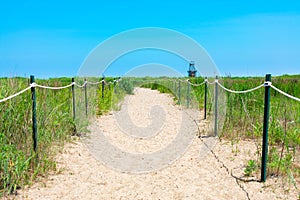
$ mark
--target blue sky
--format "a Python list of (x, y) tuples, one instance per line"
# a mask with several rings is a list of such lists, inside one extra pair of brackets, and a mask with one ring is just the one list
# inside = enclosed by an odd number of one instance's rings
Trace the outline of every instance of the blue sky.
[[(161, 27), (176, 30), (192, 38), (205, 48), (216, 64), (222, 75), (243, 76), (262, 76), (267, 73), (271, 73), (275, 75), (286, 74), (300, 74), (300, 1), (295, 0), (275, 1), (193, 1), (189, 0), (181, 1), (163, 1), (159, 0), (143, 1), (71, 1), (32, 1), (2, 1), (0, 8), (0, 76), (28, 76), (32, 74), (42, 78), (48, 77), (75, 76), (84, 60), (95, 47), (106, 39), (123, 31), (136, 28), (147, 27)], [(121, 76), (136, 66), (153, 62), (161, 62), (175, 68), (180, 73), (185, 75), (188, 67), (188, 63), (174, 59), (168, 54), (153, 50), (131, 54), (117, 61), (107, 70), (105, 75)]]

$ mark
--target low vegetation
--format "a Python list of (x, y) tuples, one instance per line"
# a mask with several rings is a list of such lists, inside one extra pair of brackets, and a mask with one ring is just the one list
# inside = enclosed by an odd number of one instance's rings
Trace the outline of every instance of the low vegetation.
[[(300, 142), (300, 103), (296, 101), (284, 96), (271, 88), (269, 136), (268, 176), (278, 176), (282, 175), (290, 178), (293, 183), (294, 181), (294, 177), (300, 175), (300, 162), (299, 158)], [(238, 94), (226, 93), (227, 97), (227, 106), (226, 117), (221, 136), (229, 139), (237, 143), (241, 140), (250, 139), (255, 141), (257, 145), (257, 155), (261, 155), (261, 142), (263, 126), (264, 100), (264, 89), (259, 89), (257, 91), (245, 94)], [(294, 96), (299, 97), (300, 95), (300, 76), (282, 76), (272, 78), (272, 84), (278, 88)], [(223, 81), (226, 87), (235, 90), (244, 90), (252, 88), (261, 84), (264, 82), (264, 78), (225, 78)], [(255, 161), (260, 165), (260, 156), (257, 156)]]
[[(84, 88), (75, 87), (76, 119), (73, 119), (72, 98), (72, 92), (71, 88), (59, 90), (52, 90), (36, 88), (38, 135), (38, 147), (37, 152), (33, 152), (32, 127), (32, 113), (31, 109), (32, 103), (30, 90), (10, 100), (0, 103), (0, 188), (0, 196), (14, 193), (19, 188), (27, 184), (30, 184), (37, 178), (45, 176), (50, 170), (54, 170), (56, 166), (54, 159), (55, 154), (60, 150), (65, 142), (70, 140), (72, 135), (80, 135), (82, 131), (86, 131), (89, 119), (97, 113), (102, 114), (108, 110), (128, 93), (132, 93), (133, 88), (125, 78), (125, 82), (113, 83), (109, 86), (105, 86), (104, 98), (100, 97), (102, 93), (102, 89), (101, 85), (87, 85), (87, 105), (88, 111), (86, 114), (85, 93)], [(29, 86), (29, 80), (25, 78), (2, 78), (0, 81), (0, 100), (18, 92)], [(49, 86), (64, 86), (71, 83), (71, 78), (57, 78), (46, 80), (36, 80), (37, 84)], [(77, 77), (76, 82), (81, 85), (85, 82)], [(94, 82), (100, 81), (99, 79), (92, 78), (87, 81)], [(106, 82), (113, 81), (113, 78), (107, 78)]]
[[(297, 187), (295, 181), (295, 177), (300, 177), (300, 103), (284, 96), (271, 88), (271, 102), (269, 132), (269, 141), (268, 176), (281, 176), (285, 177)], [(220, 139), (225, 138), (229, 140), (237, 146), (241, 140), (251, 140), (255, 142), (257, 147), (256, 151), (256, 155), (245, 164), (245, 176), (251, 176), (259, 171), (261, 163), (261, 154), (264, 107), (264, 87), (256, 91), (244, 94), (235, 94), (226, 92), (219, 88), (220, 93), (223, 92), (221, 101), (226, 103), (226, 112), (219, 116), (225, 121), (223, 127), (219, 132)], [(204, 94), (204, 85), (198, 86), (191, 86), (191, 91), (184, 79), (170, 79), (162, 77), (160, 79), (154, 80), (142, 80), (147, 82), (143, 87), (154, 89), (172, 94), (176, 97), (176, 101), (184, 106), (189, 105), (194, 107), (203, 108)], [(264, 77), (226, 77), (218, 81), (229, 89), (240, 91), (253, 88), (264, 83)], [(272, 84), (278, 88), (296, 97), (300, 97), (300, 75), (291, 76), (286, 75), (272, 78)], [(212, 118), (213, 108), (214, 85), (208, 85), (208, 114)], [(197, 84), (204, 82), (204, 78), (191, 78), (190, 83)], [(187, 104), (187, 100), (198, 103)], [(191, 96), (189, 99), (187, 93)]]
[[(55, 169), (54, 156), (66, 141), (70, 140), (72, 136), (86, 130), (89, 117), (103, 114), (112, 109), (118, 109), (120, 100), (127, 94), (132, 94), (135, 86), (144, 87), (158, 90), (163, 93), (169, 93), (173, 95), (176, 103), (186, 107), (203, 108), (204, 104), (204, 85), (198, 86), (189, 86), (185, 79), (169, 78), (165, 77), (153, 78), (125, 78), (119, 83), (110, 78), (106, 78), (107, 83), (112, 82), (102, 89), (102, 85), (87, 85), (88, 101), (88, 116), (86, 116), (85, 107), (84, 88), (76, 88), (75, 92), (76, 106), (76, 119), (73, 121), (72, 104), (72, 89), (54, 90), (56, 91), (37, 88), (38, 152), (33, 152), (32, 143), (31, 95), (29, 91), (8, 101), (0, 103), (0, 195), (13, 193), (18, 188), (30, 183), (35, 179), (45, 175), (50, 170)], [(271, 88), (271, 102), (269, 136), (268, 176), (279, 176), (286, 177), (289, 182), (296, 187), (295, 177), (300, 177), (300, 103), (285, 97)], [(245, 165), (244, 176), (251, 176), (256, 175), (260, 167), (261, 143), (263, 123), (264, 95), (264, 89), (262, 88), (257, 91), (245, 94), (235, 94), (224, 92), (222, 96), (226, 98), (226, 113), (224, 113), (224, 127), (219, 132), (220, 139), (226, 138), (238, 146), (240, 140), (250, 140), (255, 142), (257, 147), (256, 153)], [(244, 90), (256, 87), (264, 82), (264, 77), (239, 78), (227, 77), (219, 81), (224, 85), (233, 90)], [(300, 76), (282, 76), (273, 78), (272, 83), (278, 88), (296, 97), (300, 97)], [(0, 83), (0, 99), (16, 93), (29, 85), (28, 79), (22, 78), (1, 78)], [(71, 78), (58, 78), (60, 79), (37, 80), (37, 84), (52, 86), (61, 86), (70, 84)], [(208, 85), (208, 115), (211, 119), (213, 112), (214, 85)], [(204, 78), (191, 78), (190, 83), (199, 84), (203, 82)], [(83, 85), (84, 79), (77, 79), (76, 82)], [(95, 82), (100, 79), (90, 79)]]

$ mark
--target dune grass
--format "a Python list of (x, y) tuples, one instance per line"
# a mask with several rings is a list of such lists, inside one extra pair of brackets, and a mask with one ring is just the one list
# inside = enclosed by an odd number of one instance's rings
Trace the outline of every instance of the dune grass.
[[(79, 135), (87, 130), (89, 119), (97, 114), (102, 114), (111, 109), (111, 106), (118, 103), (125, 95), (126, 91), (130, 91), (128, 84), (124, 82), (115, 85), (105, 86), (105, 94), (104, 98), (100, 97), (102, 92), (100, 85), (87, 85), (87, 100), (85, 97), (85, 88), (75, 87), (76, 117), (74, 121), (73, 117), (72, 92), (71, 88), (59, 90), (52, 90), (36, 88), (37, 116), (38, 130), (38, 147), (37, 152), (33, 152), (32, 127), (32, 103), (30, 90), (10, 100), (0, 103), (0, 196), (15, 193), (17, 189), (31, 183), (37, 178), (46, 176), (48, 172), (56, 168), (54, 157), (62, 148), (65, 142), (70, 141), (72, 136)], [(29, 86), (29, 78), (0, 78), (0, 99), (4, 98), (22, 90)], [(71, 83), (71, 78), (55, 78), (53, 79), (43, 80), (37, 79), (36, 83), (41, 85), (52, 86), (64, 86)], [(84, 79), (76, 77), (75, 81), (82, 86)], [(99, 81), (99, 78), (89, 78), (88, 81), (93, 82)], [(106, 82), (114, 79), (112, 78), (107, 78)], [(87, 103), (88, 112), (86, 113), (86, 99)], [(111, 97), (114, 92), (114, 98)]]
[[(289, 180), (294, 184), (294, 177), (300, 176), (300, 103), (284, 96), (271, 88), (271, 104), (270, 113), (269, 138), (268, 176), (282, 176), (289, 177)], [(245, 164), (247, 169), (245, 174), (250, 175), (254, 171), (259, 171), (261, 158), (261, 140), (263, 131), (264, 99), (264, 87), (258, 90), (250, 93), (242, 94), (234, 94), (223, 91), (219, 88), (226, 98), (226, 113), (222, 113), (221, 117), (224, 119), (224, 124), (219, 131), (219, 135), (220, 139), (225, 138), (229, 140), (234, 144), (238, 145), (239, 141), (244, 140), (253, 140), (257, 143), (256, 157), (250, 160)], [(175, 96), (175, 101), (185, 106), (186, 104), (188, 87), (186, 82), (184, 82), (187, 78), (179, 80), (176, 78), (163, 78), (143, 80), (146, 84), (140, 84), (144, 87), (158, 90), (164, 93), (169, 93)], [(265, 77), (225, 77), (219, 81), (228, 88), (234, 90), (240, 91), (250, 89), (264, 83)], [(300, 97), (300, 75), (291, 76), (285, 75), (286, 76), (273, 77), (272, 80), (273, 85), (293, 96)], [(198, 104), (198, 108), (203, 109), (204, 93), (204, 85), (202, 86), (191, 86), (190, 94), (190, 100), (194, 98)], [(211, 121), (213, 116), (213, 107), (214, 85), (209, 85), (208, 96), (208, 110)], [(196, 84), (202, 83), (204, 79), (200, 77), (198, 78), (190, 78), (190, 82)], [(178, 89), (180, 83), (180, 93)]]
[[(110, 110), (119, 108), (119, 103), (126, 94), (132, 94), (134, 86), (145, 87), (158, 90), (163, 93), (169, 93), (173, 95), (176, 103), (186, 106), (203, 109), (204, 102), (204, 85), (198, 87), (190, 86), (183, 79), (160, 77), (162, 78), (125, 78), (119, 83), (113, 83), (105, 86), (102, 94), (102, 85), (87, 85), (88, 103), (88, 115), (86, 116), (85, 108), (84, 88), (75, 88), (76, 110), (76, 119), (73, 121), (72, 104), (72, 93), (70, 88), (55, 91), (37, 88), (38, 149), (37, 153), (33, 152), (31, 110), (31, 95), (30, 91), (0, 104), (0, 196), (13, 193), (19, 188), (34, 181), (38, 177), (45, 176), (49, 170), (55, 169), (56, 165), (54, 159), (55, 155), (65, 142), (70, 140), (72, 135), (85, 131), (90, 117), (105, 114)], [(269, 136), (268, 176), (286, 176), (296, 188), (295, 177), (300, 177), (300, 103), (286, 97), (271, 89), (271, 102)], [(219, 135), (221, 139), (225, 138), (237, 145), (242, 140), (254, 140), (257, 144), (257, 156), (250, 159), (246, 164), (245, 175), (249, 176), (259, 170), (260, 164), (264, 94), (264, 88), (257, 91), (245, 94), (236, 94), (226, 93), (226, 112), (224, 118), (224, 125)], [(220, 82), (232, 90), (246, 90), (259, 85), (265, 81), (263, 77), (253, 77), (237, 78), (229, 77), (223, 78)], [(29, 86), (29, 80), (25, 78), (0, 78), (0, 100)], [(273, 85), (294, 96), (300, 97), (300, 76), (281, 76), (272, 78)], [(57, 78), (59, 79), (36, 80), (37, 84), (52, 86), (61, 86), (70, 84), (71, 78)], [(210, 85), (208, 92), (208, 110), (211, 119), (213, 111), (213, 97), (214, 85)], [(204, 82), (204, 78), (191, 78), (190, 82), (196, 84)], [(83, 84), (84, 80), (77, 77), (76, 82)], [(99, 78), (93, 78), (89, 81), (99, 82)], [(114, 81), (114, 78), (106, 78), (106, 82)]]

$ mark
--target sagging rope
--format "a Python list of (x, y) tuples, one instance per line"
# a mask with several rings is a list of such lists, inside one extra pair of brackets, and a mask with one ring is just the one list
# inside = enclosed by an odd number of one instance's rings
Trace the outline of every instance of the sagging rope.
[(243, 91), (235, 91), (227, 88), (221, 84), (220, 84), (218, 80), (215, 80), (215, 84), (216, 83), (223, 89), (228, 92), (234, 93), (237, 94), (247, 93), (255, 91), (263, 87), (269, 86), (278, 92), (282, 94), (287, 97), (297, 101), (300, 102), (300, 98), (293, 96), (279, 89), (272, 84), (272, 82), (268, 81), (267, 81), (264, 83), (254, 88)]
[(31, 89), (33, 87), (31, 86), (27, 87), (26, 89), (22, 90), (21, 91), (14, 94), (10, 96), (0, 100), (0, 103), (4, 102), (18, 96), (19, 95), (20, 95), (25, 92)]
[(83, 85), (81, 85), (77, 84), (79, 83), (73, 82), (70, 84), (65, 86), (55, 87), (40, 85), (35, 83), (31, 83), (30, 86), (12, 95), (7, 97), (0, 100), (0, 103), (7, 101), (20, 95), (34, 87), (43, 88), (43, 89), (58, 90), (65, 89), (73, 86), (74, 85), (80, 88), (82, 88), (86, 86), (88, 84), (93, 85), (97, 85), (102, 83), (103, 82), (108, 85), (114, 83), (114, 82), (118, 83), (122, 80), (120, 79), (112, 81), (111, 81), (108, 83), (105, 82), (105, 80), (103, 80), (99, 82), (89, 82), (85, 81)]
[(86, 86), (87, 85), (87, 81), (85, 81), (83, 85), (80, 85), (76, 83), (75, 84), (77, 87), (82, 88)]
[(192, 82), (188, 81), (189, 84), (195, 87), (197, 87), (201, 86), (207, 82), (207, 80), (205, 80), (205, 81), (199, 84), (191, 83)]
[(228, 92), (234, 93), (237, 94), (247, 93), (255, 91), (265, 86), (265, 84), (262, 84), (254, 88), (243, 91), (235, 91), (227, 88), (221, 84), (220, 84), (218, 80), (214, 81), (223, 89)]
[(279, 89), (272, 85), (270, 85), (271, 87), (272, 88), (278, 92), (284, 95), (285, 96), (295, 100), (299, 102), (300, 102), (300, 98), (295, 97), (289, 94), (288, 94), (285, 92)]
[(68, 88), (74, 85), (77, 85), (75, 84), (77, 83), (73, 82), (70, 84), (65, 86), (57, 87), (45, 86), (34, 83), (31, 84), (31, 87), (37, 87), (45, 89), (55, 90), (59, 90)]

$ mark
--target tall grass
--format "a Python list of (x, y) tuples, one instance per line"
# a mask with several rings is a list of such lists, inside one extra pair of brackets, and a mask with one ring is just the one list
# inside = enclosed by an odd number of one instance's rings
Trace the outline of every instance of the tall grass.
[(120, 105), (119, 102), (122, 101), (126, 94), (133, 94), (133, 90), (134, 88), (133, 84), (129, 79), (123, 78), (121, 82), (112, 82), (116, 79), (110, 78), (106, 78), (106, 82), (111, 84), (104, 85), (104, 91), (101, 84), (99, 87), (98, 92), (98, 100), (99, 98), (98, 105), (97, 115), (102, 115), (112, 110), (116, 110), (120, 109)]
[[(300, 162), (299, 158), (300, 142), (300, 103), (286, 97), (271, 88), (269, 136), (269, 147), (268, 170), (268, 176), (274, 176), (283, 175), (291, 178), (292, 182), (294, 181), (294, 177), (300, 175)], [(223, 128), (221, 137), (227, 138), (238, 143), (240, 140), (249, 139), (254, 139), (257, 144), (257, 154), (256, 161), (260, 166), (261, 142), (263, 125), (264, 105), (264, 90), (263, 88), (257, 91), (245, 94), (238, 94), (226, 93), (227, 97), (227, 107), (225, 125)], [(300, 95), (300, 76), (281, 76), (281, 77), (272, 77), (272, 84), (278, 88), (294, 96), (299, 97)], [(264, 78), (225, 78), (223, 84), (228, 88), (235, 90), (244, 90), (252, 88), (261, 84), (264, 82)]]
[[(59, 90), (55, 91), (37, 88), (38, 151), (36, 156), (32, 149), (31, 93), (28, 91), (15, 98), (0, 104), (0, 195), (13, 193), (18, 188), (26, 184), (30, 184), (36, 177), (43, 176), (50, 170), (55, 168), (54, 156), (61, 146), (76, 133), (85, 132), (89, 117), (106, 113), (110, 110), (119, 108), (119, 103), (126, 94), (132, 94), (134, 87), (141, 86), (172, 94), (176, 102), (183, 106), (188, 105), (192, 108), (203, 108), (204, 94), (204, 85), (198, 87), (190, 86), (185, 82), (180, 81), (180, 93), (178, 79), (162, 78), (125, 78), (119, 83), (104, 87), (104, 98), (102, 98), (102, 85), (87, 85), (88, 101), (88, 116), (86, 116), (85, 107), (84, 88), (76, 88), (75, 92), (76, 106), (76, 118), (74, 122), (72, 112), (72, 94), (70, 89)], [(300, 176), (300, 103), (286, 97), (271, 89), (271, 114), (270, 112), (268, 175), (280, 175), (287, 176), (295, 185), (294, 177)], [(257, 145), (257, 157), (249, 162), (255, 165), (260, 164), (264, 95), (264, 88), (257, 91), (245, 94), (237, 94), (225, 93), (227, 99), (226, 104), (226, 111), (224, 115), (225, 121), (220, 137), (228, 139), (236, 143), (242, 140), (249, 139), (256, 141)], [(0, 100), (29, 86), (28, 78), (1, 78), (0, 83)], [(300, 97), (300, 76), (282, 76), (273, 78), (272, 83), (280, 89), (294, 96)], [(220, 82), (228, 88), (235, 90), (245, 90), (259, 85), (264, 82), (264, 78), (225, 78)], [(60, 79), (37, 80), (37, 84), (52, 86), (61, 86), (70, 84), (71, 78), (58, 78)], [(209, 114), (213, 114), (213, 92), (214, 86), (210, 86), (208, 97), (208, 108)], [(191, 83), (197, 84), (203, 82), (203, 78), (190, 78)], [(83, 79), (77, 78), (76, 82), (80, 84), (84, 83)], [(90, 78), (91, 82), (100, 81), (96, 78)], [(106, 82), (112, 81), (112, 78), (107, 78)]]
[[(300, 103), (286, 97), (271, 88), (271, 105), (270, 114), (269, 137), (268, 176), (281, 175), (289, 177), (300, 176), (300, 157), (299, 153), (300, 147)], [(220, 113), (219, 118), (224, 118), (224, 123), (220, 132), (220, 138), (226, 138), (237, 144), (241, 141), (250, 139), (256, 141), (257, 147), (255, 160), (251, 160), (251, 163), (258, 164), (259, 170), (261, 150), (261, 141), (263, 129), (264, 101), (264, 87), (256, 91), (244, 94), (236, 94), (225, 92), (219, 87), (219, 92), (223, 92), (224, 97), (226, 98), (225, 105), (226, 113)], [(186, 106), (187, 96), (187, 83), (180, 81), (180, 95), (178, 90), (179, 86), (178, 79), (163, 78), (155, 79), (148, 78), (141, 80), (147, 83), (139, 84), (146, 88), (156, 89), (163, 93), (169, 93), (174, 95), (176, 102)], [(264, 77), (236, 77), (228, 77), (219, 81), (229, 89), (240, 91), (253, 88), (265, 82)], [(300, 97), (300, 76), (287, 76), (273, 77), (272, 82), (276, 87), (296, 97)], [(192, 98), (195, 98), (199, 108), (203, 109), (204, 93), (204, 86), (192, 86), (191, 94)], [(213, 107), (214, 89), (215, 85), (209, 85), (208, 96), (208, 112), (212, 121), (214, 109)], [(204, 82), (203, 78), (190, 78), (190, 83), (198, 84)]]
[[(41, 176), (45, 176), (49, 170), (53, 170), (57, 167), (54, 158), (55, 154), (60, 150), (65, 142), (70, 140), (73, 135), (79, 135), (86, 130), (90, 117), (94, 117), (97, 112), (100, 113), (105, 110), (99, 102), (99, 93), (101, 92), (98, 85), (87, 85), (87, 97), (88, 115), (86, 116), (85, 88), (81, 88), (75, 87), (76, 113), (76, 120), (73, 119), (72, 104), (72, 93), (71, 88), (60, 90), (52, 90), (36, 88), (37, 113), (38, 133), (38, 147), (37, 152), (33, 152), (32, 129), (31, 92), (27, 91), (21, 95), (0, 104), (0, 196), (10, 194), (16, 192), (16, 189), (30, 183), (37, 178)], [(29, 80), (25, 78), (0, 78), (0, 99), (12, 95), (29, 86)], [(36, 80), (37, 84), (57, 87), (67, 85), (71, 83), (71, 78), (56, 78), (47, 80)], [(83, 84), (84, 80), (80, 78), (76, 78), (77, 84)], [(89, 82), (97, 82), (98, 78), (89, 78)], [(111, 103), (108, 96), (100, 100)]]
[[(146, 78), (134, 79), (134, 80), (136, 84), (135, 85), (139, 87), (149, 88), (153, 90), (157, 90), (161, 92), (162, 93), (167, 93), (173, 95), (175, 100), (176, 104), (180, 105), (184, 107), (195, 108), (203, 108), (204, 106), (204, 84), (199, 90), (198, 87), (189, 85), (185, 78), (177, 79), (179, 78), (170, 78), (166, 77), (154, 78), (148, 77)], [(190, 82), (196, 84), (198, 84), (203, 83), (204, 79), (200, 77), (201, 78), (190, 78)]]
[[(38, 132), (38, 145), (37, 154), (33, 153), (32, 130), (31, 95), (30, 91), (26, 92), (19, 96), (6, 102), (0, 103), (0, 142), (1, 146), (0, 157), (0, 193), (11, 193), (21, 186), (29, 183), (38, 176), (51, 169), (55, 168), (53, 157), (55, 150), (52, 146), (59, 145), (71, 135), (74, 130), (74, 126), (70, 112), (70, 91), (50, 91), (42, 89), (36, 89)], [(20, 78), (15, 78), (11, 79), (0, 79), (1, 91), (0, 98), (9, 96), (29, 86), (28, 79)], [(64, 85), (61, 81), (37, 80), (38, 84), (58, 86)]]

